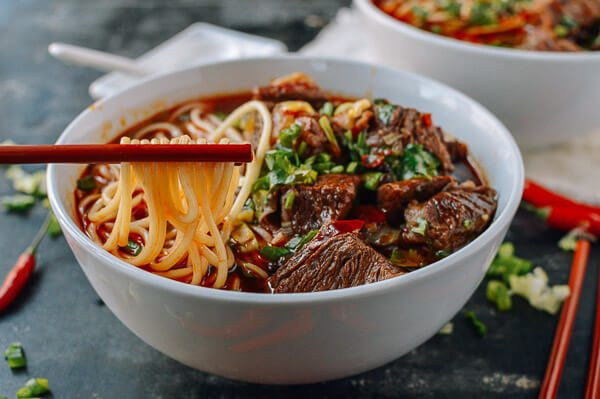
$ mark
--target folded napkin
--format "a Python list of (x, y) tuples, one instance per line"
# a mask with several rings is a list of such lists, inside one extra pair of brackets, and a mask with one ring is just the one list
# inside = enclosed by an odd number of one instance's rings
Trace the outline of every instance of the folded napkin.
[[(567, 143), (542, 149), (524, 151), (523, 156), (527, 176), (553, 189), (576, 199), (590, 203), (600, 203), (600, 137), (600, 125), (599, 133), (592, 136), (573, 140)], [(332, 22), (322, 30), (314, 40), (302, 48), (299, 52), (308, 55), (313, 55), (343, 57), (371, 62), (376, 64), (381, 62), (375, 55), (371, 53), (362, 36), (356, 34), (357, 25), (355, 21), (357, 17), (353, 10), (345, 8), (340, 10)]]

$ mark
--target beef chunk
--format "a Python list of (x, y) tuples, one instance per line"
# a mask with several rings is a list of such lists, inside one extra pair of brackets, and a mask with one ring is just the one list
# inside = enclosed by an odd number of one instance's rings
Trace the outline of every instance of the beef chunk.
[(377, 193), (377, 199), (379, 208), (386, 212), (387, 218), (390, 223), (400, 223), (404, 210), (409, 203), (413, 200), (423, 201), (436, 194), (454, 180), (449, 176), (436, 176), (430, 179), (426, 178), (415, 178), (408, 180), (387, 183), (380, 186)]
[(269, 284), (275, 293), (309, 292), (322, 291), (357, 286), (386, 279), (403, 274), (401, 270), (392, 265), (385, 257), (363, 242), (354, 233), (345, 233), (333, 237), (323, 242), (318, 237), (293, 256), (269, 278)]
[(318, 118), (314, 116), (300, 116), (294, 122), (301, 127), (300, 140), (305, 142), (307, 145), (307, 151), (303, 156), (309, 156), (324, 152), (325, 152), (328, 145), (328, 140), (320, 125), (319, 126)]
[(314, 185), (302, 185), (287, 187), (282, 194), (282, 202), (286, 199), (289, 190), (293, 190), (295, 196), (291, 210), (282, 205), (282, 226), (287, 224), (295, 234), (305, 234), (312, 230), (318, 229), (323, 225), (346, 217), (349, 212), (356, 197), (360, 181), (360, 177), (353, 175), (330, 174), (320, 176)]
[[(388, 104), (382, 105), (375, 105), (375, 114), (380, 116), (375, 118), (376, 122), (374, 128), (369, 134), (368, 143), (375, 146), (388, 146), (396, 151), (400, 151), (410, 143), (422, 145), (424, 149), (432, 153), (439, 160), (444, 173), (453, 171), (452, 158), (445, 141), (445, 135), (442, 129), (430, 123), (430, 117), (426, 114), (421, 114), (417, 110)], [(392, 112), (387, 114), (383, 112), (381, 107), (395, 107)]]
[(277, 102), (291, 100), (298, 100), (310, 102), (314, 106), (321, 106), (326, 100), (326, 96), (313, 79), (302, 73), (295, 73), (275, 80), (266, 86), (256, 88), (254, 92), (254, 97), (259, 100), (271, 102)]
[(481, 233), (491, 221), (496, 209), (495, 191), (487, 187), (468, 188), (459, 186), (439, 193), (423, 203), (413, 201), (407, 208), (405, 212), (406, 225), (402, 235), (403, 242), (410, 245), (421, 244), (426, 244), (435, 250), (448, 250), (452, 251), (464, 245)]

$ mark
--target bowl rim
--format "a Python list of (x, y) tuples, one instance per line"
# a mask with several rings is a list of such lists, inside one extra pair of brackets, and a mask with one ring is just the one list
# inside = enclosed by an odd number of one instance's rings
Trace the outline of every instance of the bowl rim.
[(503, 59), (555, 62), (566, 63), (591, 61), (600, 62), (600, 51), (572, 52), (537, 51), (512, 48), (503, 48), (487, 45), (475, 44), (445, 36), (435, 34), (398, 20), (387, 14), (374, 5), (372, 0), (353, 0), (354, 4), (365, 14), (374, 19), (379, 23), (402, 34), (440, 46), (447, 47), (455, 50), (477, 55), (493, 57)]
[[(502, 194), (508, 196), (505, 207), (497, 214), (488, 228), (470, 243), (445, 258), (405, 275), (377, 282), (354, 287), (318, 292), (269, 294), (229, 291), (191, 285), (159, 276), (141, 269), (113, 256), (91, 240), (80, 228), (75, 219), (70, 216), (69, 207), (62, 201), (55, 183), (59, 177), (54, 164), (49, 165), (47, 174), (48, 196), (51, 207), (65, 232), (65, 236), (73, 240), (100, 262), (100, 267), (110, 267), (112, 272), (120, 273), (136, 281), (173, 294), (186, 297), (190, 296), (220, 302), (229, 302), (268, 306), (331, 302), (378, 295), (424, 279), (470, 256), (494, 239), (496, 235), (509, 225), (520, 203), (524, 182), (524, 169), (522, 157), (514, 139), (505, 126), (489, 111), (477, 102), (459, 91), (432, 79), (413, 73), (387, 67), (377, 66), (364, 62), (333, 57), (320, 57), (287, 54), (271, 56), (251, 57), (241, 59), (207, 63), (149, 77), (120, 92), (93, 103), (99, 107), (108, 102), (118, 101), (119, 98), (148, 85), (193, 71), (198, 72), (205, 68), (229, 64), (240, 64), (256, 62), (284, 62), (297, 60), (325, 62), (340, 65), (352, 65), (364, 68), (374, 68), (391, 73), (403, 75), (407, 78), (430, 85), (435, 85), (450, 95), (467, 104), (496, 126), (498, 132), (508, 144), (506, 149), (514, 159), (515, 176), (510, 183), (510, 191)], [(92, 111), (89, 106), (71, 121), (58, 138), (55, 144), (64, 144), (83, 119)]]

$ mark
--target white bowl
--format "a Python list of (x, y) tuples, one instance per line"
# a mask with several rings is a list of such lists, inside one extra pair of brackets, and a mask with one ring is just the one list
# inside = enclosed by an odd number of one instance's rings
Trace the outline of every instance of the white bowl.
[(443, 260), (407, 275), (364, 286), (316, 293), (275, 295), (231, 292), (188, 285), (154, 275), (121, 261), (103, 250), (82, 233), (75, 216), (73, 188), (83, 167), (51, 165), (48, 172), (49, 198), (69, 244), (89, 281), (110, 310), (133, 332), (152, 347), (185, 364), (200, 370), (240, 380), (262, 383), (308, 383), (345, 377), (371, 369), (397, 358), (425, 341), (458, 312), (479, 284), (518, 207), (523, 183), (523, 165), (517, 146), (504, 126), (479, 104), (447, 86), (413, 74), (349, 61), (282, 56), (226, 62), (196, 67), (150, 79), (117, 95), (98, 102), (78, 116), (64, 131), (56, 144), (106, 142), (128, 126), (162, 109), (191, 98), (246, 89), (294, 71), (302, 71), (311, 75), (328, 91), (355, 96), (379, 96), (432, 113), (435, 121), (466, 142), (487, 173), (491, 184), (499, 191), (499, 207), (494, 221), (486, 231), (471, 243)]
[(361, 24), (366, 32), (367, 42), (377, 57), (385, 64), (422, 74), (441, 81), (471, 96), (492, 111), (511, 131), (522, 148), (540, 147), (600, 131), (600, 113), (597, 108), (600, 103), (600, 52), (564, 53), (527, 51), (472, 44), (434, 34), (399, 21), (381, 11), (369, 0), (354, 0), (354, 4), (359, 11)]

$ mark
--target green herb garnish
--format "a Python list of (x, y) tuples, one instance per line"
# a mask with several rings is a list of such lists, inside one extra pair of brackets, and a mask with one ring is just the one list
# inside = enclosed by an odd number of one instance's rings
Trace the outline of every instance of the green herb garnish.
[(391, 120), (393, 114), (397, 107), (397, 105), (391, 104), (387, 104), (379, 103), (375, 109), (376, 113), (377, 119), (386, 126), (388, 126)]
[(486, 289), (486, 298), (490, 301), (496, 304), (497, 309), (501, 311), (509, 310), (512, 306), (512, 302), (510, 293), (506, 284), (500, 281), (492, 280), (488, 282)]
[(281, 247), (271, 246), (267, 245), (260, 250), (260, 254), (266, 258), (271, 261), (277, 261), (278, 259), (291, 253), (290, 249), (289, 249), (285, 247)]
[(291, 238), (285, 246), (291, 250), (298, 250), (302, 248), (305, 244), (309, 242), (317, 235), (318, 231), (319, 230), (310, 230), (306, 235), (302, 236), (294, 236), (292, 239)]
[(88, 192), (94, 190), (97, 186), (96, 182), (93, 176), (89, 175), (79, 179), (77, 182), (77, 186), (80, 190)]
[(301, 127), (297, 124), (293, 124), (288, 128), (284, 129), (280, 132), (279, 139), (279, 144), (284, 147), (293, 148), (295, 143), (301, 132)]
[(505, 243), (500, 246), (497, 254), (490, 267), (487, 273), (487, 276), (492, 277), (501, 277), (504, 282), (508, 284), (510, 275), (523, 275), (529, 273), (533, 267), (532, 262), (514, 255), (514, 246), (510, 243)]
[(36, 200), (34, 196), (30, 195), (22, 194), (16, 194), (18, 195), (8, 196), (2, 197), (2, 203), (7, 210), (11, 212), (15, 212), (22, 213), (29, 211), (35, 204)]
[(17, 391), (16, 395), (18, 399), (22, 399), (33, 398), (40, 395), (43, 395), (50, 392), (48, 380), (44, 378), (32, 378), (26, 382), (26, 384)]
[(426, 231), (428, 224), (427, 220), (426, 220), (422, 218), (417, 218), (418, 225), (417, 227), (413, 227), (411, 230), (413, 233), (418, 234), (422, 236), (426, 236)]
[(296, 197), (295, 191), (292, 188), (290, 191), (289, 189), (285, 195), (283, 202), (284, 206), (284, 209), (289, 210), (293, 208), (294, 201)]
[(481, 321), (473, 311), (467, 311), (465, 314), (465, 318), (470, 322), (474, 330), (482, 337), (486, 335), (487, 333), (487, 328), (485, 324)]
[(327, 138), (331, 145), (335, 147), (339, 147), (334, 133), (328, 118), (326, 117), (328, 116), (322, 116), (318, 121), (320, 126), (324, 132)]
[(47, 231), (48, 233), (51, 238), (55, 238), (61, 235), (62, 231), (57, 219), (55, 215), (51, 214), (48, 225)]
[(372, 173), (367, 173), (363, 174), (364, 186), (367, 189), (372, 191), (376, 191), (383, 176), (383, 172), (370, 172)]
[(123, 251), (133, 256), (137, 256), (142, 251), (143, 247), (142, 245), (131, 239), (129, 239), (126, 247), (120, 247)]
[(472, 5), (469, 21), (470, 25), (493, 25), (498, 23), (497, 13), (491, 5), (487, 3), (481, 2), (477, 2)]
[[(430, 178), (438, 174), (437, 170), (440, 164), (437, 158), (432, 154), (424, 149), (422, 145), (418, 144), (409, 144), (405, 149), (401, 164), (401, 176), (396, 176), (406, 180), (418, 177), (423, 177)], [(394, 174), (398, 175), (398, 171), (394, 170)]]
[(331, 116), (333, 115), (334, 107), (332, 103), (330, 102), (326, 102), (319, 111), (319, 113), (324, 115)]
[(11, 343), (8, 347), (4, 352), (4, 357), (8, 364), (11, 369), (16, 369), (26, 367), (26, 360), (24, 351), (22, 345), (19, 343)]

